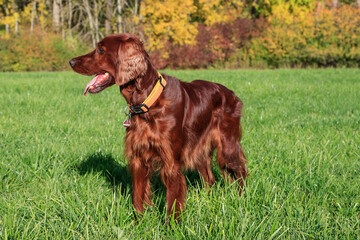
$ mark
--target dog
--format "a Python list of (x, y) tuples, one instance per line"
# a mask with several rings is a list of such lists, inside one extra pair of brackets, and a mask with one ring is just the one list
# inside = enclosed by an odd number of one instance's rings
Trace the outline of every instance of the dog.
[(182, 169), (188, 169), (197, 170), (202, 176), (208, 188), (216, 182), (210, 167), (214, 150), (217, 150), (216, 161), (225, 178), (232, 181), (237, 180), (240, 186), (239, 194), (241, 194), (247, 174), (245, 154), (240, 143), (242, 135), (242, 130), (240, 121), (243, 104), (239, 98), (229, 89), (219, 84), (201, 80), (196, 80), (189, 83), (181, 81), (174, 77), (158, 73), (139, 38), (133, 34), (115, 34), (106, 37), (98, 43), (96, 49), (85, 55), (73, 58), (69, 62), (75, 72), (85, 75), (95, 75), (94, 79), (86, 86), (84, 94), (89, 93), (97, 93), (115, 84), (120, 87), (120, 91), (128, 104), (129, 110), (125, 141), (125, 154), (131, 170), (133, 189), (133, 206), (140, 215), (144, 210), (144, 204), (152, 205), (150, 179), (155, 170), (160, 170), (161, 179), (166, 188), (166, 198), (168, 215), (173, 214), (176, 219), (183, 210), (187, 188)]

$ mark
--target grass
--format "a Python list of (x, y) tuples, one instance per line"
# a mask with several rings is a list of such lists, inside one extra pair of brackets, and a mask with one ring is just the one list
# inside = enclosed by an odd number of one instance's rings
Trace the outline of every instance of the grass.
[(154, 207), (148, 208), (137, 225), (133, 220), (133, 209), (131, 201), (131, 180), (123, 154), (125, 130), (122, 126), (124, 101), (117, 87), (112, 87), (97, 95), (83, 97), (82, 92), (89, 78), (69, 72), (39, 73), (0, 73), (0, 239), (249, 239), (360, 239), (360, 130), (360, 69), (330, 69), (325, 70), (269, 70), (223, 71), (213, 70), (191, 71), (167, 71), (167, 73), (188, 81), (195, 79), (204, 79), (218, 82), (235, 91), (245, 104), (242, 121), (244, 133), (243, 144), (248, 160), (248, 167), (250, 174), (244, 194), (238, 198), (236, 185), (225, 183), (214, 163), (213, 169), (217, 182), (208, 195), (199, 176), (196, 172), (186, 172), (188, 189), (186, 210), (179, 225), (166, 224), (165, 196), (166, 192), (158, 177), (153, 178)]

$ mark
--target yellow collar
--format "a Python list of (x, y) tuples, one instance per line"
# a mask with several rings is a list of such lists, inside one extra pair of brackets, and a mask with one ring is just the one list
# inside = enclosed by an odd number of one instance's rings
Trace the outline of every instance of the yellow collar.
[(167, 83), (166, 81), (158, 71), (158, 80), (156, 84), (150, 94), (144, 101), (142, 104), (134, 106), (127, 106), (129, 107), (129, 111), (133, 114), (139, 114), (148, 112), (150, 108), (156, 101), (159, 97), (163, 91)]

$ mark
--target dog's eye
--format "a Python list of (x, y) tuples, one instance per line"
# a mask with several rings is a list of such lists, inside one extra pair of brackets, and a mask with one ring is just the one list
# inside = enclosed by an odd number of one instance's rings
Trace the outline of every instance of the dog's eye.
[(104, 51), (100, 46), (97, 50), (99, 54), (103, 54), (104, 52)]

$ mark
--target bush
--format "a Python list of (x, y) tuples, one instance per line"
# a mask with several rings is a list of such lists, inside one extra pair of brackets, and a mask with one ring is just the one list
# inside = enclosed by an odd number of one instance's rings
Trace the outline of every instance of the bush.
[(238, 19), (232, 23), (218, 23), (211, 26), (207, 26), (203, 24), (199, 24), (197, 29), (198, 33), (196, 37), (196, 43), (193, 45), (186, 45), (180, 46), (167, 41), (164, 49), (155, 51), (150, 54), (155, 64), (159, 68), (169, 67), (172, 68), (204, 68), (212, 66), (216, 66), (229, 60), (232, 54), (238, 49), (248, 44), (248, 42), (251, 38), (259, 36), (262, 30), (265, 26), (265, 21), (262, 19), (253, 20), (249, 19)]
[(339, 8), (331, 9), (321, 4), (311, 11), (307, 9), (290, 9), (288, 2), (278, 6), (273, 10), (273, 14), (269, 19), (270, 26), (265, 31), (262, 37), (252, 40), (250, 47), (244, 50), (251, 61), (258, 62), (262, 62), (271, 67), (304, 67), (308, 66), (323, 67), (339, 67), (344, 66), (353, 67), (360, 66), (360, 9), (355, 7), (345, 5)]
[(78, 38), (67, 37), (64, 42), (60, 35), (52, 33), (48, 33), (39, 29), (37, 29), (32, 33), (24, 31), (17, 36), (14, 36), (8, 39), (1, 39), (0, 56), (0, 71), (47, 71), (64, 70), (69, 69), (68, 60), (83, 53), (89, 50)]
[(192, 68), (225, 67), (230, 68), (249, 67), (262, 68), (269, 67), (273, 68), (284, 67), (360, 67), (360, 8), (348, 5), (344, 5), (339, 8), (334, 8), (323, 3), (319, 2), (312, 7), (306, 6), (295, 6), (288, 2), (282, 2), (273, 7), (271, 15), (265, 20), (261, 19), (253, 20), (245, 18), (236, 20), (232, 23), (220, 23), (209, 26), (199, 24), (195, 45), (179, 46), (170, 42), (166, 43), (165, 48), (160, 51), (156, 51), (151, 54), (158, 68), (166, 67), (175, 68)]
[[(239, 18), (231, 22), (225, 22), (208, 25), (197, 23), (190, 23), (197, 27), (197, 34), (193, 44), (181, 45), (171, 38), (166, 38), (165, 42), (159, 45), (158, 49), (149, 52), (157, 68), (200, 68), (225, 67), (229, 68), (250, 67), (262, 68), (267, 67), (275, 68), (280, 67), (360, 67), (360, 9), (353, 6), (346, 5), (336, 8), (327, 6), (325, 1), (312, 6), (298, 6), (288, 2), (280, 2), (272, 7), (271, 13), (266, 20), (260, 19)], [(38, 29), (32, 33), (24, 32), (9, 39), (0, 39), (0, 71), (70, 70), (68, 63), (68, 59), (90, 51), (83, 41), (75, 37), (66, 37), (65, 42), (60, 35)], [(151, 48), (148, 40), (147, 45)]]

